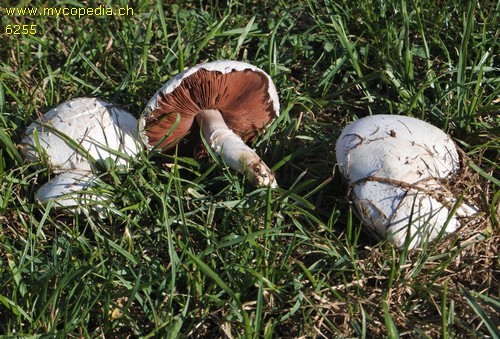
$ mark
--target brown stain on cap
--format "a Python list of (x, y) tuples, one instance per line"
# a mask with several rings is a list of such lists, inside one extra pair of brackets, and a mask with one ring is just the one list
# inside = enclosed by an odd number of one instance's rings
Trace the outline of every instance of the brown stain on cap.
[[(218, 109), (223, 116), (227, 125), (237, 134), (247, 139), (253, 137), (278, 115), (274, 110), (272, 101), (269, 95), (269, 78), (263, 73), (247, 69), (239, 71), (235, 70), (228, 73), (208, 70), (202, 68), (195, 73), (183, 79), (179, 86), (169, 93), (160, 92), (158, 96), (157, 109), (153, 110), (146, 118), (145, 130), (150, 146), (155, 145), (165, 138), (159, 145), (161, 149), (168, 149), (174, 146), (183, 138), (190, 134), (195, 134), (194, 140), (200, 132), (194, 119), (198, 112), (204, 109)], [(165, 136), (175, 123), (179, 115), (180, 119), (174, 131), (166, 137)]]

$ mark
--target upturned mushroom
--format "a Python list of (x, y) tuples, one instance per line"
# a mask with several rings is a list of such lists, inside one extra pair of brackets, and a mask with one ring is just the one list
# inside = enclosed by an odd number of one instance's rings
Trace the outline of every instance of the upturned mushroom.
[(39, 161), (41, 157), (40, 152), (44, 153), (52, 172), (58, 175), (41, 187), (36, 194), (37, 199), (43, 202), (53, 198), (58, 206), (77, 206), (82, 199), (72, 194), (87, 188), (95, 180), (94, 167), (94, 161), (112, 159), (118, 166), (127, 164), (126, 157), (136, 155), (139, 149), (137, 139), (137, 120), (130, 114), (105, 101), (93, 98), (78, 98), (63, 103), (46, 113), (40, 118), (27, 127), (24, 137), (21, 142), (21, 149), (26, 158), (31, 162)]
[(277, 91), (269, 75), (262, 70), (248, 63), (233, 61), (217, 61), (197, 65), (179, 74), (165, 84), (150, 100), (139, 119), (139, 136), (148, 149), (157, 148), (164, 150), (174, 147), (179, 141), (190, 133), (199, 133), (200, 125), (203, 136), (215, 154), (220, 157), (230, 168), (246, 174), (252, 182), (258, 186), (266, 186), (277, 187), (275, 175), (254, 151), (246, 145), (242, 138), (246, 140), (253, 137), (265, 128), (279, 113), (279, 104)]
[(447, 235), (467, 223), (468, 219), (479, 211), (475, 206), (459, 199), (461, 192), (455, 192), (449, 183), (460, 179), (460, 163), (457, 149), (450, 136), (439, 129), (423, 121), (405, 116), (387, 115), (374, 115), (357, 120), (344, 128), (336, 144), (336, 156), (340, 171), (347, 180), (349, 194), (363, 223), (391, 242), (398, 248), (417, 248), (434, 239), (442, 232)]

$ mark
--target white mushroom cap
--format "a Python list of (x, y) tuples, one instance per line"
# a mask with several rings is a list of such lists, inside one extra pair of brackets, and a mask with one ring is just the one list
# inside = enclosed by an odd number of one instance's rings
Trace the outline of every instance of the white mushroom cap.
[(96, 179), (96, 175), (89, 171), (73, 170), (69, 170), (59, 174), (55, 177), (40, 187), (36, 193), (36, 199), (43, 203), (53, 200), (56, 206), (61, 207), (70, 207), (74, 208), (86, 204), (102, 200), (100, 197), (87, 193), (83, 193), (81, 192), (87, 190), (92, 182)]
[(261, 69), (248, 63), (228, 60), (199, 64), (180, 73), (162, 86), (149, 101), (139, 119), (139, 136), (146, 147), (152, 148), (166, 135), (177, 120), (177, 113), (181, 118), (176, 128), (161, 144), (161, 148), (166, 149), (174, 146), (185, 136), (189, 133), (192, 127), (197, 113), (204, 109), (216, 109), (220, 110), (229, 128), (239, 135), (253, 135), (256, 130), (260, 130), (279, 115), (280, 106), (277, 92), (273, 82), (269, 75)]
[(459, 157), (455, 144), (448, 135), (439, 129), (423, 121), (410, 117), (390, 115), (376, 115), (360, 119), (352, 123), (343, 130), (336, 144), (336, 156), (340, 171), (348, 181), (352, 199), (363, 222), (400, 248), (406, 244), (406, 238), (409, 232), (411, 239), (408, 248), (418, 247), (423, 241), (434, 239), (446, 224), (445, 234), (453, 231), (461, 225), (457, 217), (473, 215), (478, 210), (474, 207), (463, 203), (453, 216), (449, 217), (451, 208), (458, 198), (448, 191), (442, 181), (458, 173), (460, 169)]
[[(25, 136), (22, 140), (22, 151), (30, 162), (36, 162), (40, 158), (37, 147), (37, 142), (46, 155), (53, 172), (60, 174), (42, 186), (36, 194), (37, 200), (44, 202), (53, 199), (58, 207), (75, 207), (90, 197), (97, 202), (101, 199), (92, 195), (79, 195), (79, 191), (87, 189), (97, 177), (92, 173), (93, 167), (92, 159), (97, 160), (113, 159), (117, 164), (127, 164), (126, 156), (133, 156), (138, 153), (140, 145), (137, 140), (137, 120), (130, 114), (105, 101), (93, 98), (78, 98), (63, 103), (45, 114), (26, 129)], [(100, 207), (93, 207), (94, 211)]]
[[(133, 156), (138, 152), (137, 133), (137, 120), (130, 114), (102, 100), (91, 98), (78, 98), (63, 103), (45, 114), (26, 129), (25, 136), (22, 140), (23, 148), (22, 150), (28, 160), (32, 162), (38, 161), (39, 155), (36, 149), (36, 143), (33, 130), (37, 130), (39, 144), (47, 155), (50, 166), (57, 172), (72, 169), (91, 171), (92, 164), (85, 152), (96, 160), (110, 158), (114, 160), (119, 164), (123, 164), (127, 162), (111, 150)], [(78, 144), (84, 152), (73, 146), (68, 139), (72, 140)]]

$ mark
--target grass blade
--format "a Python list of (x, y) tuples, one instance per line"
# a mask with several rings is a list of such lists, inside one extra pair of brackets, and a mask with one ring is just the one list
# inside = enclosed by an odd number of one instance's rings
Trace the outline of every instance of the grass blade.
[(236, 294), (217, 274), (196, 255), (188, 251), (185, 252), (189, 257), (199, 269), (211, 279), (230, 296), (233, 301), (237, 304), (243, 319), (245, 330), (244, 336), (247, 338), (252, 338), (252, 334), (253, 332), (249, 320), (248, 315), (244, 309), (242, 304), (239, 298)]
[[(461, 288), (460, 291), (476, 314), (478, 315), (483, 322), (488, 330), (493, 339), (499, 339), (500, 335), (498, 330), (493, 322), (490, 317), (486, 315), (484, 311), (476, 301), (472, 295), (464, 288)], [(496, 311), (499, 311), (498, 307)]]

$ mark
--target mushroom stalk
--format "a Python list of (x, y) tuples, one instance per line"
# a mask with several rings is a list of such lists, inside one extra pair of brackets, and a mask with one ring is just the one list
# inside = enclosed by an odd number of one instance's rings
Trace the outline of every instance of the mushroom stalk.
[(223, 158), (225, 163), (231, 168), (241, 173), (245, 173), (257, 186), (269, 186), (273, 188), (277, 188), (277, 183), (274, 175), (268, 167), (253, 150), (244, 143), (242, 139), (227, 126), (219, 110), (213, 109), (207, 109), (199, 112), (195, 119), (202, 128), (202, 132), (205, 139), (208, 143), (215, 154)]

